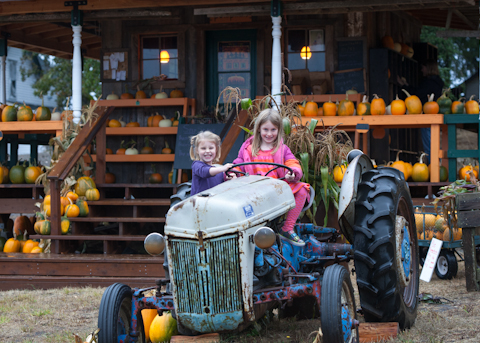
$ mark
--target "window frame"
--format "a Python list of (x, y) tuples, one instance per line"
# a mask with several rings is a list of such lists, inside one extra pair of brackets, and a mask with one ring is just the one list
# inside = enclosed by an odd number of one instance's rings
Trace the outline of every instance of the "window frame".
[[(295, 31), (302, 30), (306, 33), (312, 31), (323, 30), (324, 44), (325, 48), (324, 51), (311, 51), (312, 55), (315, 54), (324, 54), (324, 58), (325, 62), (324, 67), (324, 71), (328, 71), (328, 65), (327, 58), (328, 60), (327, 42), (326, 44), (327, 38), (327, 26), (292, 26), (287, 28), (284, 37), (285, 50), (284, 57), (284, 63), (287, 68), (289, 68), (289, 54), (294, 54), (294, 52), (289, 52), (288, 47), (289, 31)], [(308, 70), (308, 62), (305, 62), (305, 68), (310, 72), (317, 72)], [(292, 69), (295, 70), (303, 70), (301, 69)]]

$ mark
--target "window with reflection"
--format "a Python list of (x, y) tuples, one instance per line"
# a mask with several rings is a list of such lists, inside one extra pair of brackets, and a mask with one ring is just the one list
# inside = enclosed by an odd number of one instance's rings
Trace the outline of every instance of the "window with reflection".
[(315, 29), (311, 30), (303, 29), (292, 29), (287, 31), (287, 61), (288, 69), (291, 70), (307, 69), (312, 72), (325, 71), (325, 40), (324, 29)]
[(178, 61), (179, 57), (178, 48), (178, 39), (177, 35), (158, 35), (156, 36), (145, 36), (141, 38), (141, 57), (142, 75), (143, 79), (146, 79), (161, 75), (161, 74), (165, 75), (167, 80), (175, 80), (179, 78), (179, 65)]

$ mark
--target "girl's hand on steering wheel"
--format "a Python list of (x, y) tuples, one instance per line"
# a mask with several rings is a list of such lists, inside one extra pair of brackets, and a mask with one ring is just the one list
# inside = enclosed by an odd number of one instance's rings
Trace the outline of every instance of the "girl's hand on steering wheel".
[(226, 173), (225, 175), (227, 180), (229, 180), (237, 178), (236, 174), (233, 172), (229, 172), (231, 173)]
[(293, 180), (294, 182), (295, 177), (295, 173), (287, 171), (287, 174), (286, 172), (285, 177), (286, 181), (292, 182)]

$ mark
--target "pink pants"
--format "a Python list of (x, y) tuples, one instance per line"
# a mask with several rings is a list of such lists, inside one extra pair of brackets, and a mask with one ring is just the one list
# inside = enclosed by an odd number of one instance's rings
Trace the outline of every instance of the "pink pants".
[(294, 194), (295, 200), (296, 205), (294, 209), (290, 210), (287, 215), (285, 223), (282, 229), (284, 232), (288, 232), (293, 230), (294, 225), (298, 218), (305, 204), (306, 199), (308, 194), (308, 191), (303, 187), (302, 187)]

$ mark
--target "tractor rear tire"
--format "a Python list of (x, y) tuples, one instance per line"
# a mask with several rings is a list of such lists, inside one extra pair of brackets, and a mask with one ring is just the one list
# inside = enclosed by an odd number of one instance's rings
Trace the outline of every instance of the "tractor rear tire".
[[(125, 341), (125, 336), (130, 335), (132, 306), (132, 293), (131, 288), (126, 285), (119, 283), (115, 283), (107, 288), (102, 296), (98, 318), (98, 327), (100, 330), (98, 336), (98, 342), (105, 343), (117, 343), (122, 337)], [(137, 318), (137, 323), (138, 343), (145, 343), (145, 336), (143, 323), (141, 314)]]
[(413, 207), (409, 189), (401, 172), (393, 168), (380, 168), (367, 171), (363, 174), (358, 189), (355, 207), (354, 244), (355, 251), (354, 256), (360, 300), (366, 321), (385, 322), (398, 322), (401, 330), (409, 328), (414, 324), (417, 315), (419, 282), (419, 254)]

